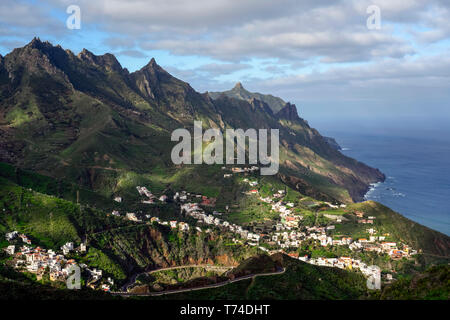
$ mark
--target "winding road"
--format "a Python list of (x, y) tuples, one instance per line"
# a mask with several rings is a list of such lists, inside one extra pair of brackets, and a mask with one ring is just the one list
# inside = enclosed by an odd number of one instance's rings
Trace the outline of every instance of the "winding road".
[[(158, 296), (179, 293), (194, 291), (207, 289), (221, 287), (233, 283), (245, 280), (262, 276), (266, 276), (277, 275), (285, 273), (286, 269), (284, 268), (278, 271), (268, 273), (254, 274), (244, 276), (231, 280), (231, 279), (227, 281), (193, 288), (189, 288), (173, 290), (169, 290), (161, 292), (154, 292), (142, 294), (138, 294), (130, 293), (125, 291), (121, 292), (110, 292), (114, 295), (127, 296)], [(191, 267), (196, 267), (191, 265), (192, 266), (182, 266), (166, 268), (154, 270), (144, 273), (151, 273), (165, 270), (176, 269)], [(133, 276), (134, 281), (138, 275)], [(211, 267), (218, 267), (216, 266), (208, 266)], [(224, 268), (223, 266), (218, 268)], [(200, 267), (205, 267), (204, 265)]]
[(136, 279), (139, 275), (148, 274), (150, 274), (162, 271), (178, 269), (191, 268), (204, 268), (208, 270), (211, 270), (228, 271), (234, 268), (234, 267), (230, 266), (226, 266), (204, 265), (184, 265), (182, 266), (176, 266), (157, 269), (140, 273), (133, 275), (130, 280), (125, 284), (121, 287), (122, 292), (127, 292), (129, 286), (130, 286), (135, 283)]

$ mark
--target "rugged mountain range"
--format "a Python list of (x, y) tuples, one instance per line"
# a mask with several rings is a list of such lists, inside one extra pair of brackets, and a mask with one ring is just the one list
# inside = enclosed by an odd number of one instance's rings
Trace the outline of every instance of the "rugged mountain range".
[(280, 171), (277, 177), (303, 194), (338, 202), (348, 202), (361, 199), (369, 184), (384, 179), (384, 175), (379, 171), (343, 155), (304, 120), (298, 116), (296, 106), (273, 96), (249, 93), (239, 84), (231, 91), (223, 93), (198, 93), (187, 83), (172, 76), (157, 64), (154, 59), (141, 69), (132, 73), (122, 67), (115, 57), (109, 54), (98, 56), (85, 49), (77, 55), (70, 51), (35, 38), (24, 47), (15, 49), (4, 57), (0, 57), (0, 160), (9, 163), (58, 178), (65, 178), (109, 196), (128, 186), (124, 181), (131, 176), (147, 173), (150, 180), (156, 169), (164, 172), (167, 178), (186, 170), (192, 170), (185, 167), (175, 169), (170, 159), (170, 152), (174, 143), (170, 141), (171, 132), (179, 127), (193, 128), (193, 120), (202, 120), (205, 127), (230, 128), (278, 128), (280, 132)]
[(274, 96), (269, 94), (254, 93), (247, 90), (243, 87), (242, 83), (237, 82), (234, 88), (230, 90), (222, 92), (207, 92), (214, 100), (221, 96), (225, 96), (238, 99), (245, 100), (250, 100), (254, 99), (259, 100), (265, 103), (269, 106), (273, 113), (277, 113), (278, 112), (285, 107), (286, 103), (283, 99)]

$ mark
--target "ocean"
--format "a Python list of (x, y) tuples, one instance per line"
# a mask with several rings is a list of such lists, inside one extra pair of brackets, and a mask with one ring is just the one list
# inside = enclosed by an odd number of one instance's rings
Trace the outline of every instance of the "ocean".
[(342, 153), (381, 170), (386, 176), (386, 182), (375, 184), (366, 195), (366, 199), (380, 202), (410, 219), (450, 236), (450, 134), (428, 135), (415, 134), (411, 136), (377, 133), (370, 133), (324, 130), (319, 130), (325, 135), (334, 137), (343, 149)]

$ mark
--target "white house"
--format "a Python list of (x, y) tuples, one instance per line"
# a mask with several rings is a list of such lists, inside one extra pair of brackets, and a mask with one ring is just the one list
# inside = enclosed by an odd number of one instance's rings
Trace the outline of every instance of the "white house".
[(5, 236), (7, 241), (8, 241), (12, 240), (18, 236), (18, 231), (11, 231), (13, 232), (6, 233), (6, 235)]
[(11, 245), (6, 248), (6, 252), (10, 255), (13, 255), (15, 252), (15, 246), (13, 245)]

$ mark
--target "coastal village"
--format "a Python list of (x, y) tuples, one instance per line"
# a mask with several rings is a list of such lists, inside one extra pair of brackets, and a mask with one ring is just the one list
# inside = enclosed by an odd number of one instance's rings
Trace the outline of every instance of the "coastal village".
[[(307, 255), (301, 256), (296, 251), (304, 241), (312, 240), (324, 248), (330, 248), (334, 246), (344, 246), (355, 252), (374, 252), (378, 254), (387, 254), (393, 260), (408, 258), (418, 252), (405, 244), (385, 240), (390, 234), (381, 234), (373, 225), (376, 217), (367, 215), (363, 212), (357, 211), (353, 212), (358, 224), (367, 225), (367, 237), (354, 239), (348, 235), (336, 239), (330, 234), (335, 228), (335, 224), (330, 224), (326, 226), (314, 226), (306, 227), (301, 224), (303, 216), (295, 211), (295, 203), (284, 201), (286, 190), (278, 190), (271, 196), (261, 197), (257, 188), (259, 182), (245, 177), (242, 181), (248, 185), (251, 189), (245, 194), (257, 197), (261, 202), (271, 205), (271, 210), (279, 214), (279, 220), (271, 230), (264, 230), (264, 232), (253, 232), (244, 227), (226, 220), (226, 213), (215, 211), (207, 213), (204, 208), (214, 207), (215, 200), (200, 194), (192, 194), (186, 191), (177, 191), (171, 200), (180, 204), (180, 216), (194, 218), (198, 225), (194, 228), (199, 232), (211, 232), (211, 228), (216, 228), (234, 234), (233, 242), (255, 247), (269, 254), (280, 252), (286, 253), (291, 257), (315, 265), (333, 267), (344, 269), (358, 270), (367, 277), (379, 275), (380, 269), (375, 266), (370, 266), (362, 261), (345, 256), (337, 258), (329, 258), (323, 257), (311, 258)], [(164, 221), (159, 218), (148, 215), (140, 219), (136, 213), (126, 213), (124, 218), (137, 222), (143, 222), (147, 220), (169, 226), (173, 229), (177, 228), (181, 231), (190, 231), (190, 225), (186, 222), (174, 220)], [(164, 203), (170, 200), (167, 195), (156, 196), (144, 186), (136, 186), (138, 192), (143, 198), (142, 203), (151, 204), (158, 202)], [(258, 170), (257, 166), (245, 168), (232, 168), (230, 173), (224, 174), (224, 178), (230, 178), (233, 174), (246, 173), (251, 173)], [(345, 217), (326, 214), (324, 216), (337, 223), (344, 223)], [(346, 204), (336, 205), (327, 202), (323, 203), (331, 209), (346, 209)], [(393, 279), (392, 274), (386, 274), (387, 282)], [(120, 212), (114, 211), (113, 215), (120, 216)], [(210, 228), (204, 229), (199, 227), (203, 225)]]
[(47, 273), (51, 282), (57, 281), (66, 282), (68, 278), (73, 272), (73, 266), (78, 266), (85, 275), (87, 280), (86, 286), (93, 289), (97, 289), (105, 291), (110, 291), (114, 281), (112, 278), (102, 278), (103, 273), (101, 269), (90, 268), (84, 263), (78, 264), (75, 259), (67, 257), (72, 253), (85, 254), (87, 249), (86, 245), (82, 243), (76, 248), (72, 242), (68, 242), (61, 247), (61, 251), (55, 251), (51, 249), (46, 250), (38, 246), (33, 246), (31, 241), (27, 236), (16, 231), (12, 231), (5, 234), (6, 241), (12, 243), (4, 249), (13, 259), (9, 262), (12, 267), (19, 271), (25, 271), (30, 273), (36, 275), (36, 280), (42, 280)]
[[(226, 213), (215, 211), (207, 213), (204, 208), (214, 208), (216, 199), (199, 194), (190, 193), (186, 191), (177, 191), (170, 200), (166, 194), (155, 196), (146, 186), (136, 186), (136, 190), (141, 198), (141, 203), (150, 205), (157, 203), (163, 204), (170, 201), (179, 204), (180, 217), (195, 219), (197, 224), (193, 225), (183, 221), (173, 220), (165, 221), (158, 217), (147, 214), (140, 214), (133, 212), (121, 213), (117, 210), (112, 211), (111, 215), (139, 223), (157, 223), (186, 233), (193, 228), (198, 232), (211, 232), (213, 228), (232, 233), (234, 243), (256, 247), (269, 254), (280, 252), (286, 253), (292, 258), (316, 265), (352, 270), (358, 270), (367, 278), (380, 275), (380, 268), (376, 266), (370, 266), (359, 259), (344, 256), (332, 258), (322, 257), (313, 258), (307, 255), (299, 255), (298, 250), (304, 241), (311, 241), (324, 249), (336, 246), (343, 246), (354, 252), (374, 252), (378, 254), (387, 254), (393, 260), (404, 258), (417, 254), (417, 251), (404, 244), (387, 241), (388, 234), (382, 234), (373, 226), (376, 217), (367, 215), (360, 211), (351, 212), (357, 220), (358, 224), (367, 225), (366, 232), (368, 237), (354, 239), (349, 236), (343, 236), (337, 239), (331, 235), (337, 224), (344, 223), (346, 219), (339, 215), (323, 214), (334, 223), (323, 226), (305, 226), (301, 223), (304, 217), (293, 202), (285, 201), (286, 190), (278, 190), (270, 196), (259, 196), (258, 183), (255, 179), (243, 178), (242, 182), (249, 185), (250, 190), (244, 193), (251, 197), (255, 197), (262, 203), (269, 205), (272, 212), (278, 214), (279, 218), (270, 230), (266, 229), (258, 232), (226, 220)], [(71, 252), (86, 253), (86, 245), (82, 243), (75, 248), (73, 243), (66, 243), (58, 253), (50, 249), (46, 250), (39, 247), (32, 247), (31, 242), (26, 235), (14, 231), (6, 234), (6, 240), (11, 241), (21, 238), (24, 244), (21, 246), (12, 244), (6, 248), (6, 252), (13, 257), (12, 263), (16, 269), (36, 274), (37, 280), (41, 279), (47, 269), (50, 275), (50, 281), (65, 281), (69, 275), (70, 267), (76, 263), (74, 259), (66, 258)], [(85, 264), (79, 265), (88, 276), (87, 286), (105, 291), (109, 291), (114, 283), (112, 278), (102, 279), (102, 270), (91, 269)], [(231, 173), (224, 174), (225, 179), (234, 174), (256, 172), (257, 166), (249, 168), (232, 168)], [(328, 208), (345, 210), (346, 204), (337, 205), (327, 202), (323, 202)], [(385, 278), (388, 282), (393, 280), (392, 274), (387, 274)], [(113, 200), (117, 202), (122, 202), (122, 197), (116, 196)]]

